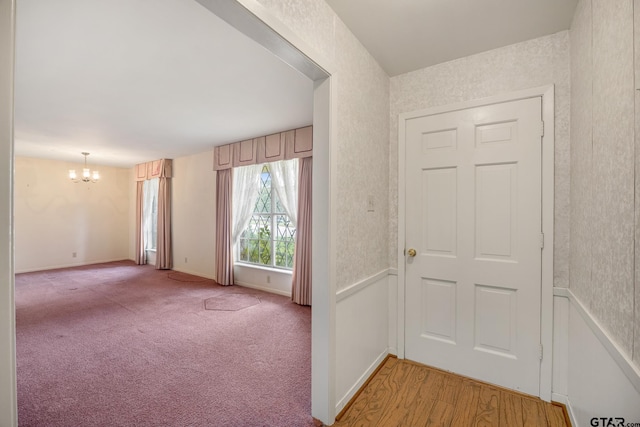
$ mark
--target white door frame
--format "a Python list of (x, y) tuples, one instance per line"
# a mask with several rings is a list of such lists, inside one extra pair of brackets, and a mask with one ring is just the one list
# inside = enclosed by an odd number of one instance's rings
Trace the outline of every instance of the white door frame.
[(418, 117), (443, 113), (536, 97), (542, 97), (542, 118), (544, 122), (544, 133), (542, 141), (542, 231), (545, 237), (542, 253), (541, 314), (541, 343), (543, 347), (543, 356), (540, 373), (540, 398), (550, 402), (552, 389), (553, 299), (553, 251), (554, 199), (554, 85), (549, 85), (485, 98), (436, 107), (400, 114), (398, 121), (398, 243), (397, 262), (398, 267), (397, 308), (397, 349), (399, 358), (405, 358), (405, 290), (406, 286), (405, 255), (406, 212), (405, 175), (406, 137), (405, 133), (406, 121)]
[(17, 393), (15, 347), (16, 349), (15, 332), (14, 271), (13, 242), (13, 99), (15, 24), (15, 0), (0, 0), (0, 172), (0, 199), (2, 206), (0, 210), (0, 426), (17, 426)]

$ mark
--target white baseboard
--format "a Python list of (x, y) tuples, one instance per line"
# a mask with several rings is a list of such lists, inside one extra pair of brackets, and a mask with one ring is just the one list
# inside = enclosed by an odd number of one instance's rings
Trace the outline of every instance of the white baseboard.
[(578, 421), (574, 411), (571, 405), (571, 403), (569, 399), (567, 399), (567, 403), (565, 404), (570, 421), (572, 426), (575, 427), (579, 427)]
[(568, 404), (568, 397), (565, 395), (557, 393), (552, 393), (552, 399), (550, 399), (554, 402), (560, 403), (566, 405)]
[(175, 267), (171, 269), (174, 271), (179, 272), (196, 276), (208, 279), (213, 280), (215, 281), (216, 279), (213, 275), (205, 274), (187, 269), (181, 268), (175, 268)]
[(127, 258), (118, 258), (114, 259), (92, 260), (67, 264), (61, 264), (30, 268), (16, 270), (15, 274), (27, 273), (34, 272), (50, 270), (66, 268), (86, 266), (89, 265), (106, 263), (111, 262), (124, 261), (131, 260)]
[(338, 414), (344, 408), (360, 389), (371, 376), (378, 367), (385, 359), (389, 353), (388, 349), (382, 352), (376, 359), (358, 379), (358, 380), (336, 404), (336, 409), (335, 413)]
[(288, 292), (263, 286), (258, 285), (240, 281), (235, 280), (235, 285), (258, 290), (266, 292), (280, 295), (285, 296), (290, 298), (291, 296), (291, 292)]
[(551, 399), (553, 403), (554, 402), (559, 403), (564, 405), (567, 411), (572, 426), (575, 427), (577, 426), (576, 420), (573, 413), (568, 396), (562, 394), (556, 393), (552, 393)]

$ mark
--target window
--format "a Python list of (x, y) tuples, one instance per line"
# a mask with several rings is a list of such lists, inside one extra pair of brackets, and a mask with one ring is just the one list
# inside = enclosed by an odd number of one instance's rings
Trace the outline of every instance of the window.
[(145, 180), (143, 184), (143, 218), (142, 218), (144, 234), (144, 246), (145, 250), (151, 250), (155, 251), (157, 247), (157, 212), (159, 180), (159, 178), (153, 178), (155, 179)]
[(237, 247), (237, 259), (241, 262), (286, 269), (293, 269), (296, 228), (291, 224), (290, 219), (280, 201), (276, 192), (272, 187), (269, 165), (265, 163), (260, 176), (260, 185), (258, 191), (258, 197), (249, 224), (240, 235)]

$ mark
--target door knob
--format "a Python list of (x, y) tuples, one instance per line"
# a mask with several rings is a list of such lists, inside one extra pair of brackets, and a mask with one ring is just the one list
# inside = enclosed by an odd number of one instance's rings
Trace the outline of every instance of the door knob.
[(415, 257), (417, 253), (415, 249), (412, 248), (408, 250), (407, 253), (410, 257)]

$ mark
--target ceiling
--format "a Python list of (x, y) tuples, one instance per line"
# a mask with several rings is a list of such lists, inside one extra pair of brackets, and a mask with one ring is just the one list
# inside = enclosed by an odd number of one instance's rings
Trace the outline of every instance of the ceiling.
[[(90, 152), (89, 164), (125, 167), (158, 158), (172, 158), (209, 151), (213, 146), (312, 124), (313, 84), (311, 80), (280, 60), (256, 42), (243, 35), (194, 0), (17, 0), (15, 103), (15, 153), (19, 156), (57, 159), (81, 163), (83, 151)], [(568, 29), (578, 0), (326, 0), (390, 76)]]
[(569, 28), (578, 0), (326, 0), (333, 9), (390, 76), (394, 76), (455, 59), (500, 47), (555, 33)]
[(81, 151), (91, 152), (88, 163), (124, 167), (159, 158), (172, 158), (208, 151), (214, 146), (311, 124), (313, 107), (313, 84), (311, 80), (287, 65), (257, 43), (243, 35), (193, 0), (17, 0), (15, 102), (15, 155), (82, 162)]

